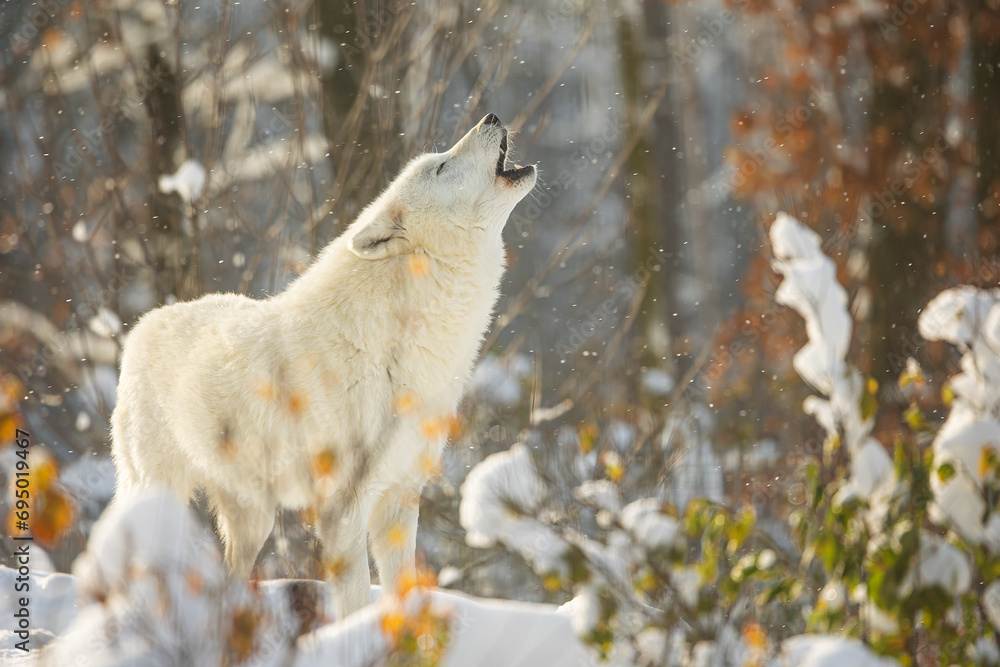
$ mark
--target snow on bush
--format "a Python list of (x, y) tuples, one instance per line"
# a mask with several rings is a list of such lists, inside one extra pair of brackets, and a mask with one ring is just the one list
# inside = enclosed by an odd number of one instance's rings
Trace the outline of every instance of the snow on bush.
[(919, 332), (927, 339), (950, 342), (962, 352), (960, 363), (961, 371), (950, 378), (948, 386), (952, 399), (950, 414), (933, 441), (934, 462), (939, 472), (930, 478), (935, 494), (933, 514), (938, 521), (955, 528), (964, 538), (977, 543), (984, 539), (984, 528), (996, 514), (988, 513), (984, 495), (990, 480), (995, 480), (1000, 464), (1000, 327), (1000, 290), (983, 290), (962, 286), (944, 291), (931, 300), (918, 319)]
[[(275, 632), (276, 617), (244, 585), (229, 580), (212, 535), (167, 492), (149, 492), (130, 505), (112, 507), (95, 526), (86, 551), (74, 564), (78, 595), (84, 607), (64, 636), (50, 648), (47, 657), (55, 664), (71, 664), (75, 656), (87, 654), (93, 665), (151, 664), (220, 664), (224, 657), (241, 662), (258, 649), (257, 642), (276, 634), (282, 637), (277, 646), (287, 642), (289, 632)], [(94, 636), (104, 639), (94, 643)]]
[(869, 436), (872, 425), (871, 415), (862, 415), (861, 402), (864, 382), (860, 372), (846, 362), (853, 326), (847, 307), (847, 293), (837, 280), (835, 263), (822, 253), (820, 237), (788, 214), (779, 213), (769, 232), (775, 257), (772, 268), (785, 277), (775, 295), (777, 302), (795, 309), (804, 318), (809, 341), (793, 358), (793, 366), (801, 378), (826, 397), (811, 396), (804, 402), (803, 409), (815, 418), (834, 443), (843, 443), (854, 460), (851, 479), (844, 488), (841, 500), (859, 496), (866, 499), (891, 471), (891, 462), (882, 445)]
[(467, 532), (467, 541), (471, 546), (486, 547), (498, 541), (521, 554), (541, 573), (562, 572), (566, 569), (563, 557), (567, 545), (548, 526), (534, 518), (547, 495), (546, 486), (536, 472), (529, 450), (522, 444), (516, 444), (507, 451), (490, 456), (469, 474), (461, 489), (460, 522)]
[[(903, 418), (911, 429), (896, 436), (894, 459), (872, 434), (879, 388), (847, 360), (853, 329), (846, 290), (838, 283), (835, 263), (822, 252), (820, 236), (783, 212), (772, 225), (773, 269), (783, 277), (775, 298), (803, 317), (809, 341), (793, 357), (793, 368), (815, 392), (802, 406), (827, 433), (822, 455), (803, 466), (805, 502), (790, 512), (791, 543), (785, 547), (756, 527), (752, 508), (734, 512), (705, 497), (686, 502), (682, 513), (662, 499), (676, 494), (668, 487), (661, 496), (645, 497), (628, 485), (630, 449), (617, 447), (612, 436), (600, 452), (588, 427), (574, 434), (560, 429), (554, 458), (520, 444), (487, 458), (471, 472), (462, 490), (460, 513), (470, 546), (502, 544), (523, 556), (548, 588), (576, 595), (564, 608), (576, 632), (610, 663), (661, 665), (855, 665), (875, 667), (914, 663), (918, 652), (938, 664), (997, 665), (998, 650), (989, 623), (1000, 624), (1000, 514), (986, 511), (1000, 492), (1000, 293), (964, 288), (947, 291), (930, 303), (919, 323), (924, 337), (952, 341), (962, 352), (961, 371), (947, 385), (954, 399), (947, 422), (936, 432), (914, 402)], [(672, 411), (655, 441), (669, 442), (685, 416)], [(899, 383), (925, 383), (918, 364), (910, 359)], [(554, 470), (552, 461), (577, 448), (579, 452)], [(932, 518), (957, 531), (946, 536), (932, 525)], [(980, 539), (986, 548), (970, 553)], [(708, 441), (700, 428), (697, 442)]]

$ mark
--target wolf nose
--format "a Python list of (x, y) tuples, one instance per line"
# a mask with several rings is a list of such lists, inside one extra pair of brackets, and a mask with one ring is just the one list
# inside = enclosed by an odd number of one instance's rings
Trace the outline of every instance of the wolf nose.
[(502, 124), (499, 118), (494, 114), (490, 113), (481, 121), (481, 125), (500, 126)]

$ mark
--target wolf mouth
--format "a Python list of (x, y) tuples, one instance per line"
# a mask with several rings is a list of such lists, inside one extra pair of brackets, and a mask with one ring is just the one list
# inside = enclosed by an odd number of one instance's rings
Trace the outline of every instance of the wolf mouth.
[(496, 165), (496, 176), (503, 178), (510, 183), (514, 183), (533, 171), (533, 166), (523, 166), (515, 164), (510, 168), (506, 168), (508, 144), (508, 131), (504, 129), (499, 149), (500, 150)]

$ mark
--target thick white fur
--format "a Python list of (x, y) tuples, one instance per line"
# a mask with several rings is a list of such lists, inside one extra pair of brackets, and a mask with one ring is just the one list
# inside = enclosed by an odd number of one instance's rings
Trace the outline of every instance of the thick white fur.
[(317, 509), (316, 525), (337, 589), (338, 614), (345, 615), (367, 604), (369, 593), (368, 536), (383, 585), (392, 589), (402, 571), (413, 568), (419, 494), (439, 458), (447, 435), (439, 425), (456, 410), (494, 307), (505, 262), (501, 231), (512, 208), (535, 186), (535, 169), (514, 182), (495, 174), (504, 130), (483, 120), (448, 152), (416, 157), (384, 192), (284, 293), (264, 301), (224, 293), (156, 309), (142, 317), (126, 341), (112, 426), (113, 454), (118, 473), (116, 501), (152, 484), (166, 486), (186, 502), (201, 488), (216, 513), (227, 563), (235, 575), (247, 577), (272, 528), (276, 507)]

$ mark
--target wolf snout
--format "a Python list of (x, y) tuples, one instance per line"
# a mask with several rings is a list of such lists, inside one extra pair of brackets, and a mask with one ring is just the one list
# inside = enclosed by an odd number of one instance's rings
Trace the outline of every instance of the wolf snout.
[(480, 123), (481, 126), (502, 126), (502, 123), (498, 117), (494, 113), (489, 113), (484, 117)]

